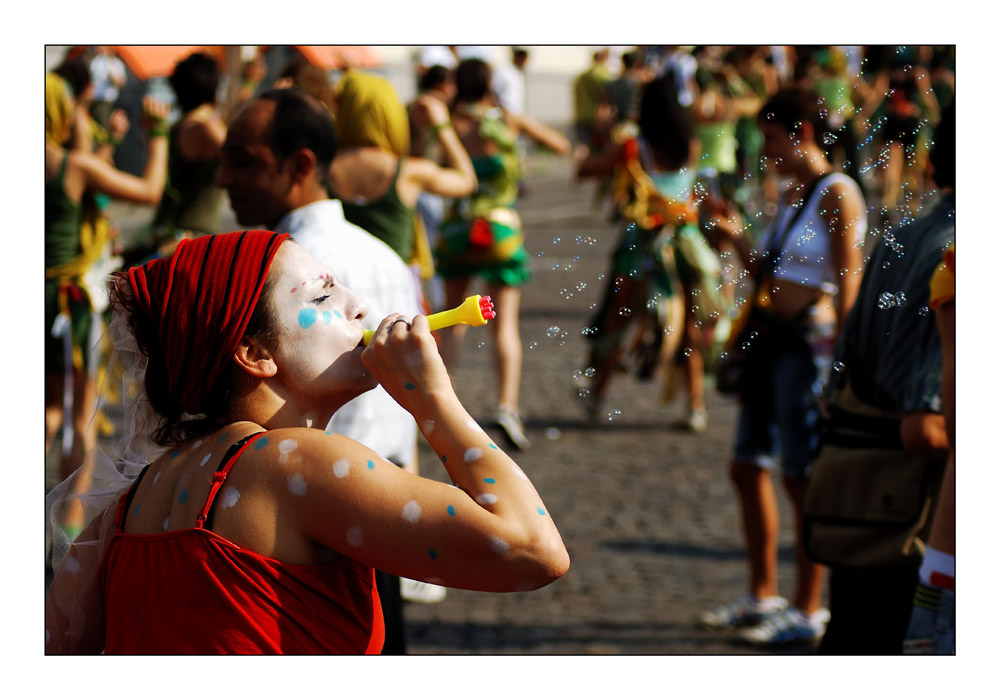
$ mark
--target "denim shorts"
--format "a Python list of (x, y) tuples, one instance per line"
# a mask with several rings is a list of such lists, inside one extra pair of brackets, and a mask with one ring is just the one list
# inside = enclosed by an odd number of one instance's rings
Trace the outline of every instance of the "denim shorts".
[(753, 370), (757, 376), (757, 389), (744, 393), (741, 402), (733, 455), (733, 459), (768, 469), (774, 468), (776, 457), (780, 454), (783, 476), (806, 478), (817, 454), (820, 434), (820, 415), (818, 401), (823, 389), (810, 347), (804, 343), (801, 347), (769, 353), (754, 364)]

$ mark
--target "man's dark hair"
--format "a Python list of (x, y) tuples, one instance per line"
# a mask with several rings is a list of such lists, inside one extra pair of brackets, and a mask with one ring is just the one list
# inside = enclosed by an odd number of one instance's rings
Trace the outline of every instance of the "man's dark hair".
[(639, 57), (637, 53), (633, 52), (625, 52), (621, 57), (621, 61), (622, 65), (625, 70), (629, 70), (633, 68), (637, 63)]
[(213, 57), (205, 53), (195, 53), (177, 63), (169, 79), (169, 83), (177, 99), (178, 104), (183, 112), (188, 112), (204, 104), (215, 102), (220, 76), (217, 62)]
[(489, 64), (479, 59), (472, 58), (461, 61), (455, 72), (456, 94), (456, 101), (465, 102), (476, 102), (483, 99), (489, 92), (491, 72)]
[(933, 178), (936, 185), (941, 188), (955, 187), (956, 181), (956, 114), (955, 103), (953, 102), (944, 110), (940, 122), (933, 130), (933, 146), (929, 156), (930, 162), (933, 167)]
[(257, 99), (272, 101), (276, 104), (273, 119), (269, 132), (269, 145), (277, 158), (282, 161), (298, 150), (304, 148), (308, 149), (315, 155), (317, 176), (326, 187), (329, 167), (337, 153), (337, 138), (333, 118), (322, 104), (297, 88), (271, 89), (260, 95)]

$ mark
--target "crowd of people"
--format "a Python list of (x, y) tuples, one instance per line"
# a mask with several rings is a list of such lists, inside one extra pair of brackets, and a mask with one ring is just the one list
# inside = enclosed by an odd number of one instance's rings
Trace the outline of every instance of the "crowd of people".
[[(740, 400), (730, 466), (747, 552), (748, 594), (702, 614), (699, 623), (762, 645), (820, 641), (828, 653), (897, 653), (903, 649), (953, 654), (954, 636), (954, 291), (954, 47), (642, 46), (622, 52), (617, 76), (606, 48), (573, 83), (574, 124), (570, 137), (532, 117), (524, 107), (528, 49), (512, 46), (509, 60), (497, 61), (480, 47), (426, 47), (417, 59), (417, 97), (405, 105), (386, 78), (350, 67), (335, 78), (297, 56), (266, 85), (260, 59), (247, 63), (236, 99), (222, 99), (219, 57), (198, 51), (178, 62), (169, 79), (178, 113), (147, 97), (141, 106), (147, 158), (140, 177), (114, 167), (114, 150), (132, 125), (114, 101), (126, 78), (109, 47), (74, 54), (46, 77), (46, 452), (62, 432), (61, 484), (47, 495), (53, 575), (46, 606), (46, 641), (50, 653), (406, 653), (402, 594), (440, 599), (445, 587), (490, 591), (532, 590), (565, 573), (569, 558), (547, 508), (511, 455), (532, 446), (519, 409), (523, 352), (518, 311), (531, 271), (519, 209), (528, 146), (572, 158), (577, 180), (596, 179), (594, 210), (621, 226), (603, 295), (587, 333), (591, 385), (580, 395), (589, 418), (596, 418), (616, 372), (660, 378), (664, 401), (682, 392), (688, 409), (680, 428), (703, 433), (708, 425), (706, 393), (713, 383)], [(493, 422), (507, 442), (494, 445), (461, 405), (448, 376), (459, 355), (465, 325), (430, 332), (425, 315), (460, 304), (478, 277), (501, 312), (491, 324), (497, 389)], [(778, 507), (770, 472), (779, 464), (795, 518), (797, 589), (788, 601), (777, 588)], [(126, 411), (121, 452), (113, 459), (97, 447), (97, 393), (102, 375)], [(123, 248), (107, 216), (108, 198), (154, 205), (150, 226)], [(920, 487), (870, 480), (838, 467), (843, 462), (915, 463)], [(926, 312), (891, 330), (876, 312), (888, 287)], [(458, 490), (419, 476), (418, 434), (433, 447)], [(227, 201), (244, 233), (221, 232), (220, 213)], [(870, 340), (892, 330), (898, 347)], [(828, 566), (830, 610), (822, 604)]]

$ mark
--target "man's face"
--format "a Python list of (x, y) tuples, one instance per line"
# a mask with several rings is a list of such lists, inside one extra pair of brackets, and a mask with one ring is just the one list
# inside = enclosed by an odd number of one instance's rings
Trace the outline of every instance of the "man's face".
[(291, 180), (287, 162), (280, 162), (271, 148), (269, 131), (273, 118), (275, 103), (268, 100), (254, 100), (237, 114), (230, 125), (222, 149), (221, 164), (216, 183), (228, 192), (230, 203), (239, 223), (244, 226), (262, 225), (272, 228), (292, 207), (288, 201)]

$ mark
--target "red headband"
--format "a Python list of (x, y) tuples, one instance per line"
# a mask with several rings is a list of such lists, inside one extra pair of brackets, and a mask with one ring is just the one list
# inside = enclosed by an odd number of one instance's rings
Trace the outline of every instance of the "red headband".
[(182, 240), (172, 256), (129, 269), (129, 279), (140, 308), (152, 319), (158, 330), (158, 338), (166, 358), (170, 399), (188, 414), (203, 413), (206, 398), (232, 357), (251, 317), (263, 287), (270, 265), (279, 246), (289, 236), (268, 231), (243, 231)]

